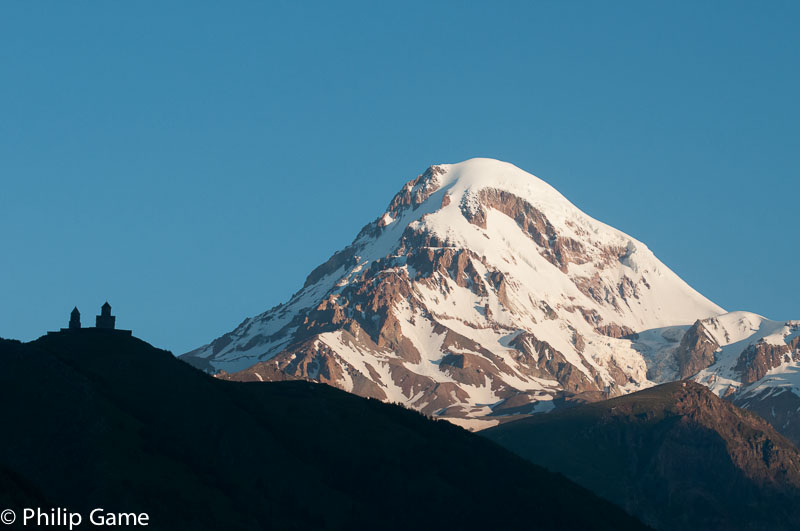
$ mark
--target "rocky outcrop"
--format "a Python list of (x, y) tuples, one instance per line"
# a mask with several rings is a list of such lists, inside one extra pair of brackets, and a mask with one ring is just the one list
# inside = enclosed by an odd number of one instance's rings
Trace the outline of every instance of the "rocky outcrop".
[(630, 301), (639, 299), (639, 292), (642, 287), (646, 287), (646, 282), (643, 278), (638, 284), (627, 276), (615, 283), (609, 282), (596, 272), (592, 277), (577, 277), (574, 279), (576, 285), (584, 294), (597, 302), (611, 305), (614, 309), (618, 310), (624, 306), (630, 306)]
[(621, 326), (615, 323), (610, 324), (595, 326), (596, 331), (601, 334), (608, 337), (617, 338), (630, 337), (635, 335), (634, 330), (626, 326)]
[(543, 213), (525, 200), (515, 195), (505, 191), (491, 188), (484, 188), (477, 192), (477, 204), (469, 203), (470, 196), (466, 196), (462, 204), (462, 213), (472, 223), (486, 229), (486, 213), (488, 209), (493, 209), (504, 214), (513, 219), (522, 230), (526, 234), (540, 247), (542, 256), (566, 273), (569, 262), (580, 264), (587, 261), (583, 245), (572, 238), (561, 236)]
[(327, 261), (316, 268), (308, 275), (304, 284), (304, 288), (313, 285), (326, 276), (332, 274), (341, 268), (350, 265), (351, 267), (356, 265), (355, 258), (356, 250), (351, 246), (335, 253)]
[(394, 219), (399, 218), (403, 211), (410, 208), (415, 209), (424, 202), (435, 192), (439, 189), (441, 185), (440, 176), (444, 174), (445, 170), (440, 166), (431, 166), (422, 174), (407, 183), (399, 193), (394, 196), (387, 209), (387, 213)]
[[(588, 364), (579, 367), (569, 362), (563, 354), (544, 341), (540, 341), (532, 333), (521, 333), (511, 343), (518, 351), (514, 359), (524, 368), (527, 375), (540, 378), (556, 380), (564, 390), (575, 394), (590, 391), (602, 391), (597, 372), (595, 368)], [(592, 376), (587, 376), (586, 371)]]
[(675, 357), (677, 361), (679, 378), (684, 379), (692, 376), (701, 370), (713, 364), (715, 360), (714, 353), (721, 347), (708, 333), (702, 323), (698, 320), (684, 335), (675, 353)]
[(741, 376), (742, 383), (749, 384), (757, 381), (764, 377), (770, 369), (795, 361), (800, 361), (800, 351), (798, 347), (800, 336), (792, 340), (790, 344), (774, 344), (768, 343), (763, 340), (748, 346), (740, 355), (735, 369)]

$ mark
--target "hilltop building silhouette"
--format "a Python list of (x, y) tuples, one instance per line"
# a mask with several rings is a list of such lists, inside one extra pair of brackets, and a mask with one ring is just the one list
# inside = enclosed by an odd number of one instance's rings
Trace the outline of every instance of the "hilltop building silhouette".
[(70, 319), (68, 327), (71, 330), (81, 329), (80, 313), (75, 306), (70, 315)]
[(116, 317), (111, 314), (111, 308), (110, 304), (106, 301), (101, 308), (101, 314), (96, 317), (96, 328), (107, 329), (115, 329), (115, 321)]
[(80, 318), (80, 313), (77, 307), (74, 307), (71, 313), (68, 328), (61, 328), (59, 332), (48, 332), (48, 334), (71, 333), (94, 333), (98, 332), (109, 333), (115, 333), (127, 335), (132, 335), (132, 330), (122, 330), (116, 329), (116, 316), (111, 314), (111, 306), (107, 301), (102, 305), (100, 315), (96, 315), (96, 324), (94, 328), (88, 327), (82, 329)]

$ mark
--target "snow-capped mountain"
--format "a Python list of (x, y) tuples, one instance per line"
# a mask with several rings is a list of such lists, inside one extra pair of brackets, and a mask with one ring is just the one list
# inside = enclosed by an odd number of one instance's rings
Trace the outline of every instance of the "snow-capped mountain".
[(651, 385), (653, 357), (647, 355), (647, 332), (637, 338), (636, 333), (657, 330), (661, 347), (671, 345), (660, 333), (672, 326), (671, 338), (678, 342), (694, 322), (723, 314), (723, 310), (690, 287), (655, 257), (644, 244), (584, 214), (547, 183), (507, 163), (489, 159), (472, 159), (461, 163), (433, 166), (402, 188), (382, 215), (364, 227), (352, 243), (310, 273), (303, 287), (288, 301), (242, 323), (235, 330), (183, 356), (186, 361), (227, 378), (243, 380), (307, 379), (324, 382), (355, 393), (398, 403), (479, 428), (494, 424), (500, 416), (546, 411), (569, 399), (590, 400), (627, 393)]

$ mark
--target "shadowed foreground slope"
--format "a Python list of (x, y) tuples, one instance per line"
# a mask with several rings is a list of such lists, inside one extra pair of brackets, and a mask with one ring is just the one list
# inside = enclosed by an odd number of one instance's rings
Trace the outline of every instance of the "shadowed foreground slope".
[(480, 433), (533, 462), (562, 473), (598, 494), (617, 503), (658, 529), (747, 529), (800, 529), (800, 451), (758, 416), (717, 397), (704, 386), (691, 382), (673, 382), (622, 397), (508, 423)]
[(436, 423), (414, 412), (306, 382), (247, 384), (215, 380), (163, 351), (134, 338), (111, 334), (68, 333), (45, 337), (28, 344), (0, 339), (0, 401), (5, 429), (0, 442), (0, 484), (3, 507), (21, 508), (21, 504), (64, 507), (84, 513), (98, 506), (110, 511), (149, 512), (152, 529), (412, 529), (498, 529), (510, 526), (531, 529), (643, 529), (634, 518), (562, 477), (530, 464), (489, 441), (442, 421)]

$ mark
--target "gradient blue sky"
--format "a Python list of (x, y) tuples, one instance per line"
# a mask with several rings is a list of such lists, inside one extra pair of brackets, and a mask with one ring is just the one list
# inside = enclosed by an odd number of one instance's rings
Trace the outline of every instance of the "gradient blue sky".
[(777, 319), (800, 318), (800, 244), (798, 157), (800, 153), (800, 10), (798, 2), (396, 2), (392, 3), (208, 2), (3, 2), (0, 17), (0, 336), (27, 340), (64, 325), (76, 303), (89, 323), (105, 299), (112, 303), (120, 325), (156, 345), (181, 353), (204, 343), (285, 299), (301, 286), (306, 275), (379, 214), (402, 184), (432, 164), (483, 156), (504, 159), (547, 180), (589, 214), (642, 240), (670, 267), (701, 292), (728, 310), (746, 309)]

